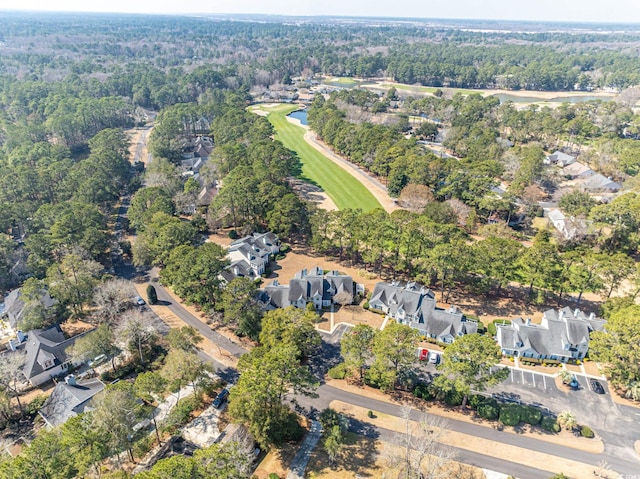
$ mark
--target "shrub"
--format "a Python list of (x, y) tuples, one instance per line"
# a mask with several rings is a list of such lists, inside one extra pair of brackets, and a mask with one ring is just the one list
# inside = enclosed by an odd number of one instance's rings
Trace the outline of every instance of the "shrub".
[(557, 423), (556, 419), (550, 416), (544, 416), (542, 419), (540, 424), (542, 429), (548, 432), (558, 433), (561, 429), (559, 424)]
[(328, 374), (330, 378), (335, 379), (343, 379), (347, 376), (348, 372), (348, 368), (347, 368), (345, 363), (341, 363), (336, 366), (330, 369), (329, 368)]
[(31, 402), (26, 405), (24, 409), (26, 413), (30, 416), (35, 416), (42, 407), (47, 398), (47, 395), (36, 395)]
[(229, 231), (228, 235), (230, 239), (234, 240), (238, 238), (238, 234), (236, 230), (233, 230)]
[(150, 284), (149, 284), (146, 289), (147, 298), (149, 303), (149, 304), (154, 305), (158, 303), (158, 299), (156, 290), (154, 286)]
[(280, 476), (278, 474), (274, 473), (270, 473), (268, 477), (268, 479), (280, 479)]
[(445, 404), (449, 406), (458, 406), (462, 404), (464, 397), (464, 395), (458, 391), (453, 389), (445, 393), (444, 400)]
[(505, 425), (510, 426), (514, 426), (518, 425), (521, 421), (521, 417), (522, 409), (520, 405), (508, 404), (510, 405), (505, 405), (500, 408), (499, 421)]
[(538, 425), (542, 418), (542, 413), (538, 408), (530, 406), (522, 408), (521, 420), (527, 424), (534, 425)]
[(201, 402), (196, 396), (189, 396), (191, 397), (184, 398), (178, 401), (176, 405), (162, 422), (160, 428), (162, 432), (166, 432), (170, 434), (175, 434), (181, 426), (185, 425), (190, 419), (192, 413), (200, 406)]
[(425, 383), (418, 383), (415, 387), (413, 391), (413, 395), (424, 400), (428, 400), (429, 401), (435, 399), (435, 395), (432, 387)]
[(365, 301), (363, 305), (364, 310), (365, 309), (369, 309), (369, 302), (367, 301)]
[(592, 429), (587, 426), (582, 426), (580, 429), (580, 434), (582, 437), (589, 438), (594, 438), (595, 436), (595, 434)]
[(495, 325), (494, 323), (490, 323), (487, 327), (487, 329), (488, 333), (492, 336), (494, 336), (497, 334), (497, 330)]
[(494, 420), (498, 418), (500, 414), (500, 408), (497, 402), (494, 399), (490, 398), (484, 401), (478, 405), (477, 410), (477, 414), (482, 418), (490, 420)]
[(145, 435), (140, 439), (135, 442), (132, 447), (132, 450), (135, 457), (142, 458), (152, 449), (155, 443), (156, 439), (155, 435)]
[(471, 408), (476, 409), (486, 398), (483, 396), (474, 394), (470, 396), (468, 403)]
[(281, 254), (285, 254), (291, 249), (289, 245), (287, 244), (282, 244), (280, 247), (280, 252)]
[(374, 416), (373, 411), (369, 410), (367, 414), (367, 417), (370, 418), (374, 418)]

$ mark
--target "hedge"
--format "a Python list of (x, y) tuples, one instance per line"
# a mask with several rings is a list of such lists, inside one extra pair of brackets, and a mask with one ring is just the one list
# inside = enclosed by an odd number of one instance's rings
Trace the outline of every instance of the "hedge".
[(541, 421), (541, 428), (546, 431), (549, 432), (558, 433), (561, 429), (559, 424), (557, 423), (556, 419), (550, 416), (544, 416)]
[(582, 437), (589, 438), (594, 438), (595, 436), (595, 434), (592, 429), (587, 426), (582, 426), (580, 430), (580, 433)]
[(542, 413), (537, 407), (526, 406), (522, 408), (521, 420), (526, 423), (532, 425), (539, 425), (542, 418)]
[(334, 367), (330, 369), (329, 368), (328, 374), (330, 378), (335, 379), (343, 379), (347, 376), (348, 372), (348, 368), (346, 367), (345, 363), (340, 363)]
[(498, 418), (500, 414), (500, 408), (497, 402), (493, 399), (487, 399), (477, 406), (477, 414), (482, 418), (490, 420), (494, 420)]
[(521, 406), (512, 404), (508, 404), (503, 406), (500, 408), (499, 421), (505, 425), (510, 426), (514, 426), (518, 425), (521, 421), (522, 411), (523, 408)]

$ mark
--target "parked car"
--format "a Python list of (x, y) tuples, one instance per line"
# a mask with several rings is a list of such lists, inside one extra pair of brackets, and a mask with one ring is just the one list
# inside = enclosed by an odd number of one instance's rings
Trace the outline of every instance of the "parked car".
[(440, 355), (437, 353), (432, 351), (432, 352), (429, 353), (429, 362), (436, 365), (439, 364), (440, 360)]
[(88, 362), (88, 366), (92, 368), (97, 366), (103, 363), (108, 359), (106, 355), (102, 354), (97, 356), (93, 359)]
[(574, 376), (572, 376), (571, 380), (568, 384), (569, 387), (573, 389), (578, 389), (579, 387), (579, 383), (576, 377)]
[(421, 348), (419, 352), (419, 359), (420, 361), (424, 361), (428, 359), (429, 352), (428, 349)]
[(229, 394), (229, 389), (225, 388), (217, 395), (212, 404), (215, 408), (220, 408), (225, 403), (227, 399)]
[(146, 304), (145, 300), (141, 297), (139, 296), (137, 296), (134, 298), (137, 305), (142, 306)]
[(604, 388), (600, 382), (594, 379), (590, 379), (590, 384), (592, 391), (598, 394), (604, 394), (605, 392)]

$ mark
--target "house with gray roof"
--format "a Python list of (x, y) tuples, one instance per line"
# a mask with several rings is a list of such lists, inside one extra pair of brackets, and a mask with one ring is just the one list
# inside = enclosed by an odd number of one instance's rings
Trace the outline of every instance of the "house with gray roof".
[(49, 427), (55, 427), (63, 424), (69, 419), (86, 411), (91, 411), (90, 403), (93, 398), (105, 388), (105, 384), (98, 379), (90, 379), (80, 382), (76, 380), (75, 376), (69, 375), (64, 381), (57, 384), (51, 394), (46, 400), (38, 413)]
[(590, 193), (614, 193), (619, 191), (622, 189), (622, 185), (603, 175), (599, 174), (594, 174), (583, 181), (579, 187), (584, 191)]
[(547, 157), (548, 163), (552, 164), (556, 164), (562, 167), (564, 167), (576, 162), (576, 158), (570, 155), (564, 153), (560, 151), (556, 151)]
[(375, 286), (369, 301), (369, 308), (380, 312), (402, 324), (406, 324), (418, 330), (422, 335), (444, 343), (452, 343), (457, 337), (477, 333), (478, 327), (477, 322), (468, 320), (458, 308), (454, 306), (446, 309), (437, 308), (434, 294), (431, 290), (412, 282), (408, 283), (398, 282), (379, 282)]
[(566, 307), (559, 310), (549, 310), (545, 312), (540, 324), (533, 324), (530, 319), (516, 318), (510, 324), (496, 325), (497, 332), (496, 339), (504, 355), (524, 358), (547, 359), (563, 361), (583, 359), (588, 352), (589, 344), (589, 336), (592, 331), (600, 331), (604, 329), (606, 321), (595, 317), (593, 313), (588, 316), (578, 309), (572, 310)]
[(23, 368), (23, 372), (27, 380), (34, 386), (38, 386), (67, 371), (70, 365), (75, 364), (66, 351), (74, 344), (76, 339), (84, 334), (78, 335), (68, 339), (64, 335), (58, 324), (45, 329), (39, 329), (30, 331), (26, 334), (23, 343), (18, 347), (23, 348), (26, 352), (26, 360)]
[(251, 269), (253, 272), (253, 276), (258, 277), (264, 273), (271, 256), (279, 253), (281, 242), (276, 234), (269, 232), (264, 233), (255, 233), (232, 242), (229, 247), (229, 251), (228, 255), (232, 265), (242, 263), (242, 269), (247, 270)]
[(326, 273), (319, 267), (315, 267), (309, 270), (305, 269), (296, 273), (287, 285), (281, 285), (276, 279), (263, 289), (268, 301), (262, 301), (268, 309), (292, 307), (305, 308), (308, 303), (312, 303), (317, 310), (326, 307), (331, 307), (337, 294), (344, 293), (353, 297), (357, 290), (363, 289), (356, 286), (350, 276), (341, 274), (336, 271), (330, 271)]
[(567, 177), (571, 179), (585, 179), (590, 177), (596, 174), (592, 169), (585, 165), (578, 162), (574, 162), (562, 168), (562, 174)]
[[(15, 289), (9, 293), (9, 294), (5, 299), (5, 305), (4, 312), (0, 313), (0, 318), (6, 318), (9, 324), (14, 331), (19, 327), (19, 324), (22, 319), (24, 311), (25, 303), (20, 289)], [(49, 296), (48, 292), (43, 290), (40, 300), (43, 307), (47, 309), (51, 308), (56, 304), (56, 300)]]

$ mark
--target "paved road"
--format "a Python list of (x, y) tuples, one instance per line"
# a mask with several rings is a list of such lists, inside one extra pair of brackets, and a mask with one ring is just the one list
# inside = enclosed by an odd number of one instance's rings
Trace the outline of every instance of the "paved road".
[[(473, 436), (548, 454), (563, 458), (597, 466), (605, 460), (614, 471), (625, 474), (637, 474), (640, 469), (640, 462), (636, 459), (613, 456), (608, 449), (602, 454), (594, 454), (525, 436), (520, 436), (479, 425), (451, 419), (447, 419), (448, 429)], [(345, 391), (323, 383), (317, 390), (318, 398), (311, 398), (297, 397), (298, 402), (312, 412), (318, 411), (328, 407), (331, 401), (337, 400), (398, 417), (402, 415), (401, 406), (381, 401)], [(477, 457), (483, 456), (487, 462), (475, 465), (511, 474), (511, 470), (495, 469), (495, 457), (477, 454)], [(413, 419), (419, 420), (421, 414), (417, 411), (413, 411)], [(523, 477), (529, 477), (526, 473)]]
[(151, 281), (155, 286), (158, 298), (160, 304), (166, 307), (187, 324), (197, 330), (203, 336), (235, 356), (239, 357), (248, 351), (244, 348), (226, 337), (214, 331), (206, 324), (199, 319), (195, 317), (179, 304), (174, 302), (171, 296), (167, 293), (165, 289), (157, 280), (157, 272), (155, 269), (151, 271)]
[[(542, 469), (532, 468), (515, 462), (503, 460), (498, 458), (477, 453), (463, 449), (454, 447), (447, 446), (445, 447), (453, 452), (455, 460), (477, 467), (494, 471), (505, 471), (512, 476), (524, 479), (547, 479), (552, 475), (556, 473), (552, 471), (546, 471)], [(390, 443), (398, 445), (402, 445), (399, 434), (394, 431), (378, 427), (373, 431), (363, 431), (361, 434)]]

